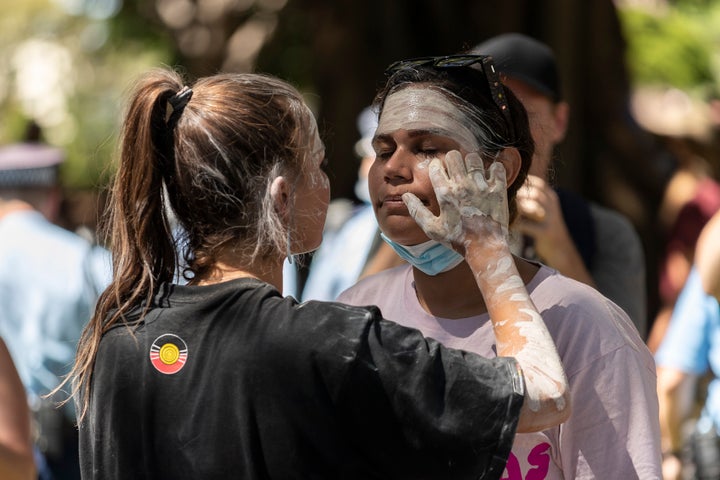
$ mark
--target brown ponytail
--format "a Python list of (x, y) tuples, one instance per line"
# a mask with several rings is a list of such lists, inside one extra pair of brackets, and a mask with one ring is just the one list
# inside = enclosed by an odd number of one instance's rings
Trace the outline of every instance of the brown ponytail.
[(163, 199), (163, 171), (173, 168), (172, 133), (165, 121), (168, 99), (183, 87), (182, 78), (170, 71), (160, 70), (149, 73), (136, 84), (126, 113), (120, 141), (120, 164), (111, 190), (110, 207), (106, 214), (104, 229), (112, 244), (113, 260), (113, 278), (111, 284), (99, 297), (95, 312), (79, 340), (77, 357), (72, 374), (75, 378), (74, 393), (81, 392), (83, 408), (79, 413), (82, 418), (86, 410), (89, 398), (89, 388), (78, 389), (89, 384), (92, 368), (101, 337), (108, 329), (123, 321), (130, 310), (147, 301), (155, 292), (160, 282), (172, 280), (177, 264), (177, 255)]

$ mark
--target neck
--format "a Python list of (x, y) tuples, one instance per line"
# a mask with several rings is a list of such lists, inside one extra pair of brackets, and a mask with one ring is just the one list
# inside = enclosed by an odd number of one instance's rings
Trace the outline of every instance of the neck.
[(34, 208), (29, 204), (23, 201), (15, 199), (6, 200), (0, 199), (0, 219), (9, 214), (20, 211), (30, 211)]
[[(428, 275), (413, 267), (413, 273), (416, 293), (419, 303), (429, 313), (435, 316), (451, 319), (459, 319), (484, 314), (488, 311), (482, 294), (479, 290), (473, 274), (468, 264), (464, 262), (453, 269), (435, 276)], [(538, 270), (537, 266), (515, 256), (514, 260), (523, 281), (527, 285)]]
[(216, 262), (213, 266), (208, 274), (201, 278), (195, 279), (191, 284), (198, 285), (210, 285), (229, 281), (240, 278), (254, 278), (269, 284), (282, 293), (283, 285), (282, 267), (283, 263), (282, 260), (257, 260), (249, 264), (236, 260), (230, 260), (224, 259)]

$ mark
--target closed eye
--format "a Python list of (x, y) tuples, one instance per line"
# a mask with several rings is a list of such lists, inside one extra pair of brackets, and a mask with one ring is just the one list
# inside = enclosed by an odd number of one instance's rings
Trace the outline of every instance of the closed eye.
[(422, 148), (417, 151), (417, 154), (426, 158), (435, 158), (439, 155), (440, 150), (436, 148)]
[(386, 160), (390, 158), (394, 152), (394, 149), (383, 148), (381, 149), (377, 149), (376, 152), (376, 158), (380, 160)]

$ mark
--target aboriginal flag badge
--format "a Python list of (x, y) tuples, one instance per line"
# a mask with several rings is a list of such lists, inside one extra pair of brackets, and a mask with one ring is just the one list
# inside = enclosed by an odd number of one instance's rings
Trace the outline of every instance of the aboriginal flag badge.
[(188, 354), (188, 349), (186, 343), (177, 335), (168, 333), (162, 335), (155, 339), (150, 349), (150, 360), (155, 369), (164, 374), (175, 374), (183, 368), (187, 360)]

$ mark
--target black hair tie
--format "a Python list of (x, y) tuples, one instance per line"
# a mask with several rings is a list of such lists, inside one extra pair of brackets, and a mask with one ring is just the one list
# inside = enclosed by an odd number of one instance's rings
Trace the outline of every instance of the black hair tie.
[(184, 109), (190, 100), (193, 94), (193, 90), (187, 86), (184, 86), (181, 90), (169, 98), (165, 118), (167, 126), (171, 129), (173, 129)]
[(171, 181), (173, 177), (174, 163), (174, 153), (173, 140), (175, 127), (185, 107), (191, 98), (193, 93), (192, 89), (186, 86), (184, 87), (168, 99), (167, 102), (165, 118), (166, 128), (163, 132), (157, 132), (161, 134), (160, 144), (164, 145), (163, 151), (166, 152), (160, 156), (160, 167), (167, 181)]

